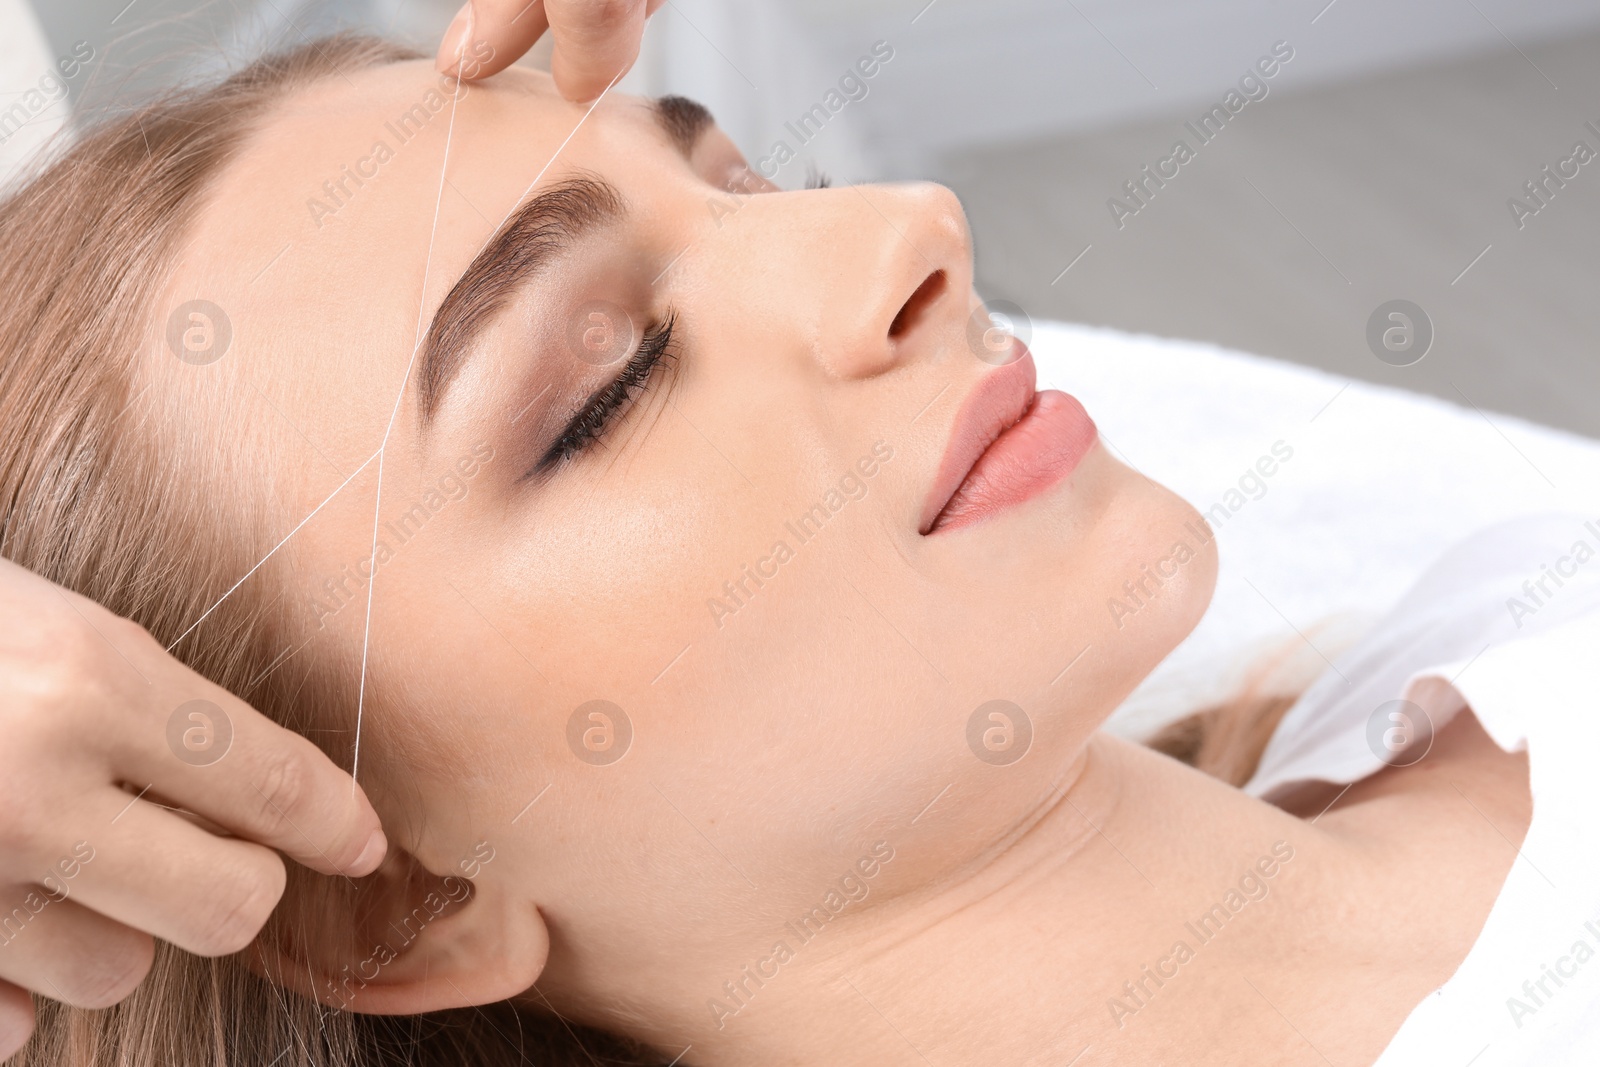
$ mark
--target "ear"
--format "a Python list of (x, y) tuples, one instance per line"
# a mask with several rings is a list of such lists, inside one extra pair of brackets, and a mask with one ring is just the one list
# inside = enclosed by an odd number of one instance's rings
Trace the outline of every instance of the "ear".
[(252, 948), (251, 968), (269, 980), (338, 1009), (371, 1014), (411, 1014), (497, 1002), (528, 991), (539, 977), (548, 958), (549, 931), (534, 902), (519, 898), (500, 882), (475, 883), (456, 874), (438, 876), (391, 842), (391, 852), (377, 872), (362, 879), (333, 879), (297, 870), (273, 923)]

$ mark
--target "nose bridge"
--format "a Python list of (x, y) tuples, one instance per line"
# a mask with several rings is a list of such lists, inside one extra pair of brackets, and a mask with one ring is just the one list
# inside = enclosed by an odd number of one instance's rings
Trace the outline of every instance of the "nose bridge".
[(745, 282), (768, 291), (748, 293), (753, 302), (784, 322), (791, 336), (804, 339), (811, 370), (836, 379), (860, 379), (884, 373), (910, 359), (930, 358), (963, 329), (971, 286), (970, 238), (964, 214), (954, 193), (933, 183), (856, 186), (771, 197), (742, 239), (746, 246), (734, 254), (753, 259)]

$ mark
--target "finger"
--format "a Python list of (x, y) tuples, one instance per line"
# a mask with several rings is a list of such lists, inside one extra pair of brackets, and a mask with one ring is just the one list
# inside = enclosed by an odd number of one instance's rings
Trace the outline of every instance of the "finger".
[(460, 10), (445, 33), (436, 57), (436, 67), (442, 73), (470, 81), (486, 77), (505, 69), (526, 53), (549, 27), (545, 9), (545, 0), (469, 0)]
[(80, 824), (90, 827), (74, 856), (80, 861), (46, 879), (46, 887), (116, 922), (165, 940), (195, 955), (211, 957), (231, 954), (247, 946), (262, 928), (283, 893), (287, 875), (279, 854), (256, 844), (216, 836), (145, 800), (136, 800), (118, 813), (119, 791), (107, 790), (105, 798), (94, 798)]
[(378, 816), (351, 778), (308, 741), (274, 723), (228, 691), (206, 680), (172, 657), (143, 629), (71, 594), (85, 619), (104, 616), (94, 623), (101, 639), (139, 671), (146, 684), (130, 686), (102, 699), (99, 719), (85, 737), (68, 737), (75, 755), (90, 746), (107, 752), (114, 772), (127, 781), (153, 786), (156, 792), (231, 832), (278, 849), (314, 870), (358, 876), (376, 869), (387, 849)]
[[(6, 912), (0, 937), (4, 945), (0, 952), (0, 992), (21, 987), (76, 1007), (102, 1009), (117, 1003), (130, 994), (149, 971), (155, 949), (151, 938), (80, 905), (73, 898), (59, 899), (37, 887), (10, 887), (3, 891)], [(0, 1045), (5, 1041), (18, 1007), (8, 994), (0, 997)], [(32, 1003), (27, 1006), (26, 1029), (32, 1030)]]
[(34, 1012), (32, 1000), (25, 989), (0, 980), (0, 1060), (8, 1059), (21, 1049), (33, 1031), (34, 1025)]
[(543, 0), (554, 43), (551, 72), (558, 89), (569, 100), (584, 102), (593, 100), (632, 67), (638, 56), (648, 10), (643, 0)]
[(377, 869), (387, 847), (377, 815), (354, 781), (311, 742), (276, 724), (225, 691), (210, 686), (210, 698), (179, 703), (117, 759), (117, 774), (245, 839), (274, 848), (316, 871), (359, 876)]

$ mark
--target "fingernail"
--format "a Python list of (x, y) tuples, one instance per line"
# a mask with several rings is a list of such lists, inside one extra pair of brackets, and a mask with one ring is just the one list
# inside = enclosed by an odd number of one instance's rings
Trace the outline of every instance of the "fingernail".
[(436, 67), (440, 73), (451, 74), (457, 70), (466, 51), (467, 40), (472, 22), (471, 2), (469, 0), (458, 11), (444, 35), (436, 59)]
[(358, 876), (368, 874), (377, 869), (388, 847), (385, 836), (381, 829), (373, 833), (352, 865), (350, 869), (353, 874)]

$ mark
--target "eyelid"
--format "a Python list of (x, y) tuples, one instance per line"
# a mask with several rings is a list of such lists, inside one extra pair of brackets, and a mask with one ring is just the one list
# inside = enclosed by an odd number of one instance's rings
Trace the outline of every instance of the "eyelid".
[(628, 357), (614, 377), (591, 393), (524, 477), (528, 478), (549, 473), (571, 461), (605, 436), (630, 414), (653, 383), (659, 368), (678, 358), (673, 335), (677, 319), (675, 311), (669, 309), (663, 317), (646, 328), (637, 347)]

